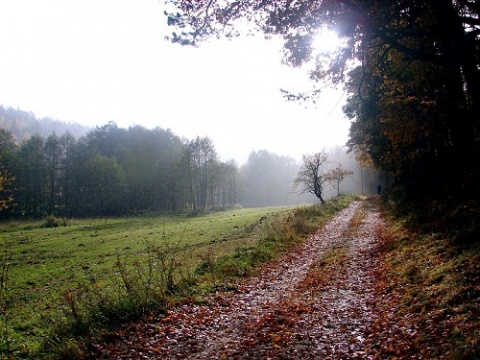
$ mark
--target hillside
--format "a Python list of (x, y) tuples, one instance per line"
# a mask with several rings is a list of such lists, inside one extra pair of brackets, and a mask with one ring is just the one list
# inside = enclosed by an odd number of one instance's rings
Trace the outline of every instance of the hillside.
[(17, 142), (30, 138), (33, 135), (39, 135), (43, 137), (47, 137), (54, 132), (59, 136), (67, 132), (78, 138), (86, 134), (91, 129), (76, 123), (65, 123), (65, 122), (47, 117), (43, 118), (38, 118), (31, 112), (24, 111), (19, 109), (14, 109), (10, 107), (5, 108), (3, 105), (0, 105), (0, 127), (11, 132)]

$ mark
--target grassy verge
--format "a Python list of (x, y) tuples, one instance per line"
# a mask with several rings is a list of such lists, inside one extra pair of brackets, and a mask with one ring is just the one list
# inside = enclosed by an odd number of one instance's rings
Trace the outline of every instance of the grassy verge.
[(271, 222), (266, 225), (264, 234), (256, 243), (249, 247), (237, 248), (233, 255), (230, 253), (215, 260), (215, 265), (219, 276), (226, 280), (230, 277), (248, 275), (254, 268), (257, 264), (274, 260), (281, 254), (293, 246), (305, 240), (306, 236), (324, 225), (330, 218), (356, 198), (352, 196), (343, 196), (330, 201), (325, 205), (317, 205), (306, 207), (298, 208), (275, 221)]
[[(417, 356), (422, 353), (423, 358), (480, 359), (480, 244), (479, 240), (465, 242), (458, 240), (463, 238), (461, 229), (456, 228), (454, 234), (443, 231), (425, 231), (426, 227), (414, 226), (410, 217), (396, 217), (390, 216), (384, 237), (383, 250), (383, 267), (378, 272), (380, 279), (379, 290), (383, 295), (381, 323), (395, 323), (395, 327), (408, 329), (408, 338), (399, 339), (395, 347), (390, 347), (391, 353), (384, 353), (385, 357), (409, 354)], [(466, 227), (467, 235), (470, 236), (471, 229)], [(402, 341), (409, 342), (402, 347)]]
[(131, 320), (161, 312), (176, 302), (201, 300), (202, 295), (219, 285), (228, 284), (234, 277), (248, 275), (257, 264), (275, 259), (279, 254), (298, 242), (333, 215), (352, 201), (353, 197), (340, 197), (321, 207), (244, 209), (193, 217), (152, 217), (113, 219), (59, 221), (57, 226), (49, 226), (53, 221), (34, 223), (7, 223), (0, 226), (4, 246), (0, 263), (2, 269), (0, 299), (0, 358), (78, 358), (87, 348), (89, 341)]

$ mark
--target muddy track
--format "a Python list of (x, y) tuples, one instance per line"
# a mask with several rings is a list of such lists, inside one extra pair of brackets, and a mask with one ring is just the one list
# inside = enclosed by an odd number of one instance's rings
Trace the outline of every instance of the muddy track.
[(375, 290), (374, 280), (372, 274), (376, 264), (374, 253), (378, 241), (376, 236), (383, 223), (375, 201), (371, 200), (353, 203), (338, 214), (315, 234), (309, 237), (301, 246), (285, 255), (276, 263), (260, 269), (257, 275), (238, 285), (234, 293), (216, 293), (207, 303), (185, 305), (171, 310), (167, 316), (157, 322), (138, 324), (135, 329), (111, 350), (105, 349), (97, 358), (124, 359), (226, 359), (358, 359), (369, 358), (366, 347), (366, 330), (372, 323), (375, 317), (373, 309)]

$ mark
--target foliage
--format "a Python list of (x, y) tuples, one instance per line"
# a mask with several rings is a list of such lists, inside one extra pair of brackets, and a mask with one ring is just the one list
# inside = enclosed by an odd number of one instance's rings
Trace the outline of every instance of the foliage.
[[(206, 169), (200, 164), (195, 169), (205, 175), (201, 179), (188, 167), (182, 161), (188, 146), (172, 133), (158, 128), (151, 131), (139, 126), (122, 129), (112, 122), (89, 133), (78, 140), (68, 133), (59, 137), (54, 132), (46, 138), (36, 135), (24, 140), (21, 144), (17, 145), (8, 131), (1, 130), (0, 145), (1, 152), (0, 167), (0, 200), (2, 209), (9, 207), (9, 211), (0, 212), (2, 217), (26, 217), (41, 218), (52, 216), (63, 218), (161, 212), (175, 213), (191, 209), (192, 204), (200, 211), (232, 208), (238, 200), (238, 170), (235, 162), (222, 163), (214, 156)], [(198, 198), (192, 203), (190, 197), (192, 186), (196, 187)], [(207, 141), (215, 152), (210, 139), (204, 137), (203, 142)], [(201, 200), (201, 205), (196, 203)]]
[(208, 204), (213, 202), (214, 178), (217, 173), (216, 169), (218, 161), (216, 152), (212, 141), (208, 138), (202, 138), (199, 137), (189, 142), (186, 147), (185, 152), (186, 173), (188, 174), (189, 203), (191, 208), (194, 212), (199, 211), (205, 211)]
[(10, 176), (8, 172), (2, 168), (1, 157), (0, 158), (0, 211), (7, 209), (13, 204), (14, 199), (9, 188), (12, 184), (14, 180), (14, 178)]
[[(358, 153), (366, 153), (377, 168), (386, 173), (406, 201), (421, 197), (427, 202), (451, 193), (458, 198), (479, 198), (478, 182), (480, 174), (480, 163), (464, 161), (480, 157), (480, 142), (477, 137), (480, 126), (480, 69), (478, 6), (473, 1), (427, 0), (422, 1), (404, 0), (394, 2), (381, 0), (369, 1), (348, 0), (336, 1), (254, 1), (228, 2), (213, 0), (204, 2), (180, 1), (168, 1), (167, 23), (175, 28), (171, 41), (185, 45), (198, 45), (212, 36), (238, 37), (241, 32), (262, 32), (268, 36), (278, 36), (284, 39), (284, 62), (294, 66), (315, 63), (310, 77), (317, 82), (345, 83), (348, 97), (345, 113), (352, 118), (349, 146)], [(326, 27), (335, 30), (344, 42), (335, 54), (314, 54), (312, 43), (317, 32)], [(314, 88), (312, 94), (298, 97), (307, 98), (320, 94), (320, 88)]]
[[(3, 198), (2, 207), (9, 206), (0, 213), (1, 218), (28, 218), (43, 219), (51, 216), (64, 219), (81, 217), (186, 212), (197, 214), (220, 209), (224, 210), (241, 206), (277, 206), (312, 202), (312, 196), (300, 196), (292, 191), (292, 183), (300, 165), (294, 159), (270, 153), (266, 150), (251, 153), (247, 163), (240, 167), (232, 160), (225, 162), (219, 161), (213, 142), (208, 138), (197, 138), (193, 140), (182, 140), (170, 131), (158, 128), (151, 130), (137, 125), (124, 130), (112, 122), (104, 126), (98, 127), (79, 139), (70, 134), (59, 136), (53, 133), (46, 138), (36, 135), (16, 144), (11, 133), (0, 129), (1, 171), (0, 193)], [(337, 160), (351, 167), (357, 165), (346, 158), (344, 150), (336, 149)], [(352, 181), (348, 186), (349, 192), (359, 191)]]
[(340, 183), (348, 176), (353, 174), (353, 172), (342, 168), (342, 165), (338, 165), (338, 166), (334, 168), (329, 170), (325, 175), (325, 180), (331, 184), (337, 192), (337, 196), (341, 195), (340, 194)]
[(8, 132), (0, 128), (0, 212), (11, 207), (14, 202), (12, 191), (12, 185), (15, 179), (11, 174), (12, 158), (12, 154), (14, 150), (14, 144), (12, 135)]
[(52, 216), (45, 218), (44, 225), (45, 227), (50, 228), (58, 227), (59, 225), (58, 219)]

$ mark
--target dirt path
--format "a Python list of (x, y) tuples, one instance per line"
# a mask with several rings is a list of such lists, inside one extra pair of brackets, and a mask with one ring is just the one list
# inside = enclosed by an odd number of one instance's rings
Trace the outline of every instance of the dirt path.
[(374, 321), (375, 315), (373, 310), (375, 287), (372, 274), (376, 265), (373, 253), (377, 244), (376, 234), (383, 224), (375, 200), (354, 203), (334, 217), (329, 223), (295, 250), (287, 254), (277, 263), (261, 269), (256, 276), (239, 285), (235, 293), (218, 293), (208, 302), (202, 305), (190, 304), (175, 309), (159, 322), (139, 325), (115, 350), (105, 350), (100, 358), (123, 359), (265, 359), (367, 359), (366, 330)]

